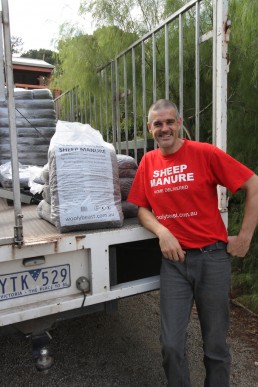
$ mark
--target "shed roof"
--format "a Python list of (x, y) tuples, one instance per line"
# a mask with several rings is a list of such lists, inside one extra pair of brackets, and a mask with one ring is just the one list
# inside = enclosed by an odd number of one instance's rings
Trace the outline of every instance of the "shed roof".
[(22, 57), (13, 57), (12, 59), (12, 63), (16, 65), (32, 66), (46, 68), (54, 69), (55, 66), (44, 61), (45, 60), (34, 59)]

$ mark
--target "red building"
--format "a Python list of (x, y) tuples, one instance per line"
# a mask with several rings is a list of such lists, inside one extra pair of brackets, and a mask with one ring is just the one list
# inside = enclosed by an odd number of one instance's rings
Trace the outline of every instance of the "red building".
[(48, 88), (51, 76), (54, 69), (54, 66), (48, 63), (43, 60), (27, 58), (19, 57), (12, 57), (13, 69), (13, 75), (15, 87), (19, 88), (32, 89), (37, 89)]

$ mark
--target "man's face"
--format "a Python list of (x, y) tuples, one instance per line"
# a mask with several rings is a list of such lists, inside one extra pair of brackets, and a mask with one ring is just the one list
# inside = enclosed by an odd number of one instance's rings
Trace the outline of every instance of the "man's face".
[(179, 146), (178, 137), (181, 124), (181, 118), (176, 117), (176, 112), (174, 108), (169, 109), (163, 109), (151, 112), (150, 117), (152, 121), (147, 123), (149, 131), (158, 144), (160, 149), (163, 154), (171, 154), (178, 150)]

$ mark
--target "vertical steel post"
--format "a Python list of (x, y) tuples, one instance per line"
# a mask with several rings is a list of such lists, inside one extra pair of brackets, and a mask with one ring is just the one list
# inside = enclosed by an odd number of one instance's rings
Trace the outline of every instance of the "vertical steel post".
[(123, 57), (124, 71), (124, 106), (125, 124), (125, 133), (126, 149), (126, 153), (128, 156), (128, 96), (127, 77), (127, 66), (126, 55), (125, 53)]
[(138, 158), (137, 147), (137, 114), (136, 95), (136, 72), (135, 53), (135, 48), (132, 48), (132, 70), (133, 90), (133, 116), (134, 136), (134, 157), (137, 163)]
[(99, 130), (97, 120), (97, 106), (96, 95), (94, 92), (93, 98), (93, 102), (94, 118), (94, 123), (93, 127)]
[(217, 93), (216, 89), (217, 69), (217, 26), (217, 1), (213, 1), (213, 24), (212, 53), (213, 56), (212, 61), (213, 65), (212, 72), (212, 103), (213, 101), (212, 108), (212, 142), (215, 146), (216, 142), (216, 124), (217, 114), (216, 116), (217, 107), (216, 109), (217, 104), (216, 97)]
[(111, 99), (112, 117), (112, 139), (113, 145), (116, 149), (116, 104), (115, 85), (115, 78), (114, 74), (115, 70), (114, 68), (115, 66), (114, 61), (111, 61)]
[(92, 113), (92, 95), (90, 91), (89, 94), (89, 111), (90, 119), (90, 123), (91, 127), (93, 125), (92, 120), (93, 122)]
[(5, 101), (5, 86), (4, 67), (4, 51), (3, 46), (4, 48), (3, 35), (2, 15), (2, 11), (0, 11), (0, 101)]
[[(183, 71), (184, 67), (183, 48), (183, 17), (181, 13), (180, 12), (179, 19), (179, 113), (183, 120), (184, 110), (183, 112), (184, 106), (184, 87), (183, 89), (184, 77)], [(180, 136), (183, 137), (183, 121), (180, 131)]]
[(120, 115), (120, 89), (119, 70), (119, 59), (116, 59), (115, 62), (115, 67), (116, 91), (116, 130), (117, 142), (117, 146), (114, 148), (118, 150), (118, 153), (121, 153), (121, 134)]
[(169, 99), (169, 36), (168, 31), (169, 33), (168, 24), (165, 24), (165, 98), (168, 99)]
[(146, 119), (147, 115), (146, 110), (146, 77), (145, 50), (145, 43), (143, 40), (141, 45), (142, 51), (142, 101), (143, 107), (142, 105), (143, 115), (143, 123), (142, 121), (143, 127), (144, 147), (144, 154), (147, 150), (147, 134)]
[(200, 140), (200, 41), (199, 43), (200, 35), (200, 7), (199, 0), (196, 4), (196, 11), (195, 32), (195, 140), (198, 141)]
[(155, 102), (157, 97), (157, 88), (156, 71), (156, 36), (154, 32), (152, 35), (152, 46), (153, 64), (153, 102)]
[(99, 119), (100, 125), (99, 129), (103, 137), (103, 125), (102, 108), (102, 87), (103, 89), (102, 82), (102, 72), (100, 72), (99, 77)]
[(84, 90), (84, 109), (85, 119), (85, 123), (88, 123), (87, 116), (87, 98), (86, 87)]
[[(215, 119), (215, 145), (225, 151), (227, 148), (227, 75), (229, 70), (227, 52), (228, 54), (228, 0), (217, 0), (216, 5), (216, 24), (213, 29), (216, 29), (216, 64), (215, 62), (216, 69), (216, 73), (214, 77), (214, 82), (213, 87), (215, 87), (216, 104)], [(228, 221), (227, 194), (226, 188), (219, 186), (218, 189), (218, 205), (224, 221), (227, 226)]]
[(14, 238), (14, 242), (20, 245), (23, 243), (23, 234), (21, 202), (20, 193), (19, 167), (18, 156), (17, 138), (14, 93), (13, 68), (12, 64), (11, 41), (9, 18), (8, 0), (2, 0), (2, 16), (4, 36), (5, 67), (6, 73), (7, 97), (8, 110), (11, 153), (12, 175), (12, 179), (14, 198), (14, 213), (15, 217)]
[(108, 87), (107, 72), (107, 68), (104, 69), (105, 85), (105, 107), (106, 125), (106, 141), (109, 142), (109, 121), (108, 106), (109, 108), (108, 101)]

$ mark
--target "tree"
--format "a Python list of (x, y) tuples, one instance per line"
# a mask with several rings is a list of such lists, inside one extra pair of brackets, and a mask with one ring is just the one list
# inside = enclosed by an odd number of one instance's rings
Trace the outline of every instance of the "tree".
[(90, 12), (95, 22), (98, 27), (109, 26), (116, 26), (125, 32), (140, 34), (142, 34), (150, 30), (160, 23), (163, 17), (164, 8), (164, 1), (154, 0), (129, 0), (125, 2), (117, 0), (81, 0), (80, 11), (82, 15)]
[[(258, 31), (257, 27), (258, 13), (258, 3), (251, 0), (231, 0), (230, 5), (230, 15), (232, 15), (232, 24), (229, 48), (229, 57), (230, 69), (228, 79), (228, 149), (229, 153), (258, 173), (257, 149), (258, 139), (258, 112), (257, 108), (258, 104)], [(232, 258), (232, 284), (234, 295), (237, 299), (258, 314), (258, 265), (257, 261), (258, 247), (258, 230), (256, 230), (248, 255), (243, 261), (237, 258)], [(243, 214), (243, 205), (245, 197), (242, 191), (230, 198), (229, 223), (229, 232), (233, 235), (239, 232), (239, 228)]]
[(258, 14), (258, 3), (251, 0), (232, 0), (230, 3), (230, 13), (233, 19), (230, 38), (229, 51), (229, 58), (230, 68), (228, 80), (228, 146), (231, 153), (251, 168), (258, 172), (257, 155), (258, 131), (257, 132), (258, 122), (258, 59), (258, 30), (257, 26)]
[[(104, 90), (99, 88), (100, 83), (99, 70), (102, 66), (115, 57), (118, 53), (137, 39), (137, 35), (131, 33), (127, 33), (114, 26), (98, 28), (92, 35), (86, 35), (79, 32), (75, 33), (73, 28), (69, 31), (65, 29), (65, 36), (59, 42), (58, 47), (59, 51), (60, 65), (55, 72), (50, 86), (65, 91), (76, 87), (76, 106), (81, 106), (84, 115), (91, 115), (91, 106), (94, 102), (96, 98), (104, 100)], [(110, 85), (110, 80), (111, 74), (107, 74), (107, 81)], [(85, 105), (87, 105), (87, 111), (86, 113)], [(112, 91), (110, 87), (108, 92)]]
[(22, 38), (14, 36), (11, 36), (11, 50), (12, 54), (18, 54), (22, 51), (23, 43), (24, 45)]
[(45, 61), (50, 64), (55, 65), (59, 62), (57, 53), (51, 50), (45, 49), (41, 49), (37, 50), (35, 49), (31, 49), (31, 50), (24, 52), (21, 55), (21, 57), (23, 57), (35, 59), (40, 59)]
[(85, 35), (78, 31), (76, 35), (73, 29), (69, 31), (66, 30), (66, 35), (61, 38), (58, 45), (59, 55), (61, 65), (60, 66), (59, 71), (54, 78), (54, 82), (59, 85), (62, 90), (66, 90), (76, 86), (83, 89), (87, 85), (88, 89), (92, 84), (95, 89), (97, 72), (100, 67), (112, 59), (122, 50), (133, 42), (137, 37), (137, 35), (130, 33), (126, 33), (117, 27), (111, 26), (97, 29), (92, 35)]
[[(132, 0), (128, 3), (114, 2), (107, 0), (91, 0), (90, 3), (81, 2), (81, 13), (92, 12), (95, 22), (102, 27), (98, 28), (93, 34), (92, 39), (80, 32), (73, 26), (64, 25), (59, 46), (62, 64), (61, 69), (62, 77), (60, 81), (62, 90), (69, 85), (72, 87), (67, 78), (80, 87), (89, 89), (92, 83), (95, 91), (97, 69), (115, 57), (122, 49), (126, 48), (140, 36), (153, 28), (171, 13), (184, 5), (188, 0), (166, 1), (159, 1), (159, 8), (154, 0)], [(212, 66), (210, 62), (212, 46), (211, 42), (203, 44), (201, 62), (201, 79), (203, 92), (201, 102), (202, 140), (211, 141), (211, 119), (212, 95), (206, 90), (211, 90), (212, 74)], [(178, 64), (179, 48), (179, 30), (178, 21), (169, 25), (169, 43), (170, 83), (170, 95), (177, 104), (179, 100), (179, 77)], [(183, 17), (185, 42), (184, 47), (184, 60), (186, 72), (191, 72), (192, 65), (195, 61), (193, 48), (195, 43), (195, 18), (192, 10), (185, 13)], [(185, 119), (184, 123), (194, 134), (195, 122), (194, 112), (195, 108), (195, 88), (194, 77), (184, 77), (184, 95)], [(157, 97), (163, 98), (165, 89), (164, 82), (165, 62), (164, 43), (165, 39), (164, 30), (156, 37), (157, 67)], [(138, 46), (135, 51), (136, 55), (137, 108), (139, 112), (138, 117), (141, 122), (142, 100), (141, 81), (141, 50)], [(152, 43), (150, 39), (145, 41), (146, 75), (147, 84), (152, 84), (152, 78), (153, 74), (152, 67), (153, 60), (152, 55)], [(207, 0), (208, 12), (201, 12), (201, 19), (203, 34), (212, 28), (212, 7), (209, 1)], [(132, 68), (128, 65), (128, 88), (132, 90)], [(120, 84), (123, 85), (123, 64), (121, 59), (119, 62)], [(149, 87), (147, 98), (147, 104), (152, 102), (152, 93)], [(133, 16), (136, 11), (138, 12), (132, 23)], [(129, 103), (133, 96), (128, 98)], [(88, 62), (88, 71), (86, 68)], [(93, 76), (94, 67), (95, 71)]]

